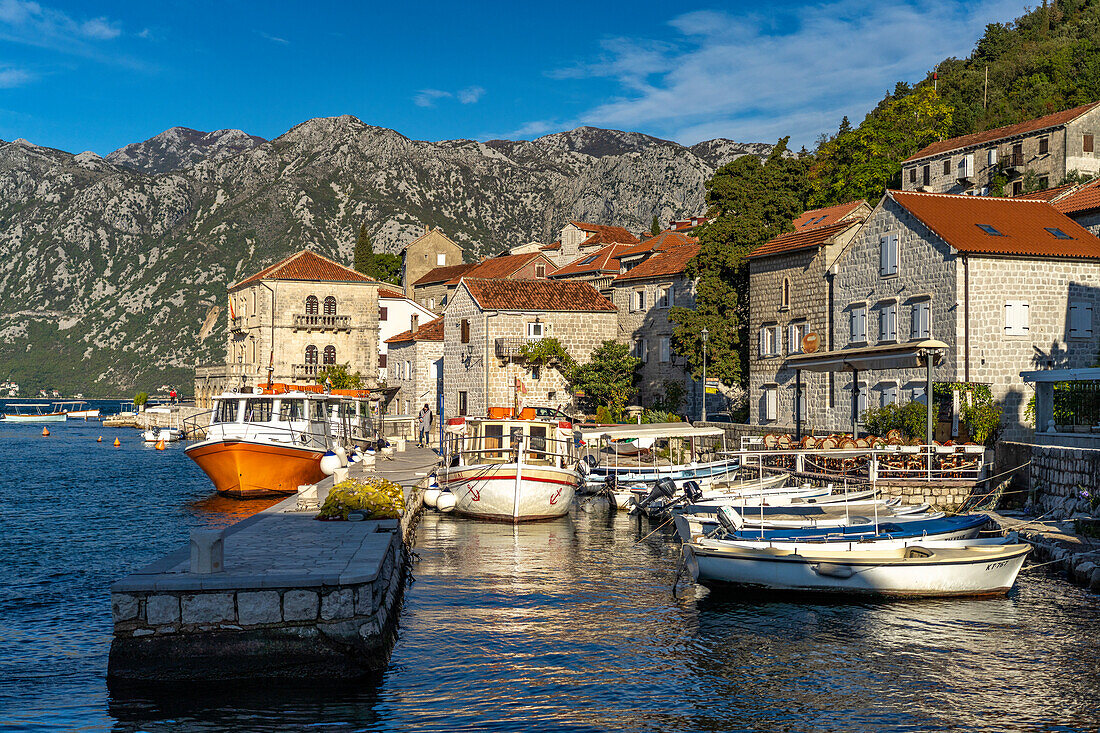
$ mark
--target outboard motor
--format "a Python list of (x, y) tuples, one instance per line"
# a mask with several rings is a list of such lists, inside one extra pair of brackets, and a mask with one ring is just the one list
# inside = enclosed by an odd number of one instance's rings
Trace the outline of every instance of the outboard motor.
[(645, 498), (638, 504), (639, 508), (644, 508), (653, 502), (660, 499), (670, 499), (674, 497), (677, 489), (675, 481), (667, 476), (658, 480)]
[(582, 475), (588, 475), (598, 466), (599, 462), (597, 458), (590, 454), (585, 454), (579, 463), (578, 469)]
[(683, 486), (683, 493), (687, 503), (690, 504), (696, 503), (701, 500), (703, 496), (703, 492), (699, 483), (694, 480), (687, 480)]
[(728, 506), (720, 506), (717, 511), (717, 518), (723, 529), (731, 533), (736, 531), (742, 528), (744, 524), (743, 518), (732, 508)]

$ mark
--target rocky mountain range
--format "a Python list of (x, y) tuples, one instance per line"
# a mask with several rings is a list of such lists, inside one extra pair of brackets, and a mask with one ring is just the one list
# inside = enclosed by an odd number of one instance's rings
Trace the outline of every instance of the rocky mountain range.
[[(655, 214), (662, 222), (704, 211), (704, 183), (723, 163), (742, 155), (766, 155), (771, 146), (713, 139), (690, 148), (642, 134), (584, 127), (527, 141), (414, 141), (394, 131), (344, 117), (310, 119), (270, 142), (234, 129), (207, 133), (177, 127), (102, 157), (90, 152), (74, 154), (21, 141), (0, 143), (0, 378), (7, 374), (27, 388), (49, 386), (95, 394), (119, 394), (169, 383), (188, 389), (194, 364), (224, 360), (225, 317), (211, 314), (225, 303), (227, 285), (305, 246), (349, 264), (357, 230), (365, 222), (378, 248), (394, 252), (429, 226), (439, 227), (467, 250), (469, 260), (526, 241), (552, 241), (566, 220), (576, 219), (646, 230)], [(200, 329), (209, 317), (215, 328)]]

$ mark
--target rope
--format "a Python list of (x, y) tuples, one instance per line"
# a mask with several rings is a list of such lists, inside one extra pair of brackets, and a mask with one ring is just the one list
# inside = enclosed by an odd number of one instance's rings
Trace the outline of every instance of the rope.
[[(1064, 562), (1065, 558), (1060, 558), (1046, 562), (1027, 566), (1020, 571), (1021, 572), (1036, 568), (1042, 567), (1053, 564)], [(1100, 549), (1074, 554), (1075, 559), (1083, 556), (1092, 555), (1100, 552)], [(1031, 542), (1031, 544), (1037, 544), (1039, 543)]]
[(633, 543), (635, 545), (639, 544), (647, 539), (661, 529), (666, 526), (670, 523), (674, 521), (674, 518), (670, 518), (656, 528), (640, 539)]

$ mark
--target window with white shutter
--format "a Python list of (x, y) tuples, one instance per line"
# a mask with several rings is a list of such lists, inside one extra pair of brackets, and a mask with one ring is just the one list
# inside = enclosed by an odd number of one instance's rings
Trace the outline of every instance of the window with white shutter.
[(880, 307), (879, 330), (879, 341), (897, 341), (897, 303), (890, 303)]
[(917, 301), (912, 305), (911, 314), (910, 338), (914, 340), (923, 340), (931, 338), (930, 324), (931, 320), (930, 300)]
[(1087, 301), (1071, 301), (1069, 308), (1069, 338), (1091, 338), (1093, 333), (1092, 328), (1092, 303)]
[(805, 322), (796, 322), (788, 325), (788, 354), (796, 354), (802, 352), (802, 340), (807, 331), (807, 326)]
[(647, 339), (642, 338), (640, 342), (640, 352), (639, 357), (645, 364), (648, 360), (648, 343)]
[(778, 392), (777, 387), (764, 387), (764, 420), (773, 421), (777, 419), (778, 407)]
[(446, 253), (437, 253), (437, 266), (446, 266)]
[(881, 394), (881, 405), (884, 407), (890, 405), (896, 405), (898, 402), (898, 385), (895, 383), (890, 383), (885, 385)]
[(880, 272), (881, 276), (892, 276), (897, 274), (898, 256), (898, 238), (897, 234), (891, 234), (880, 237)]
[(1005, 323), (1004, 330), (1006, 336), (1025, 336), (1029, 334), (1029, 304), (1025, 301), (1015, 300), (1005, 301)]
[(850, 311), (850, 341), (855, 343), (866, 342), (866, 328), (867, 308), (864, 304), (857, 306), (853, 306)]
[(633, 311), (641, 311), (645, 310), (645, 303), (646, 299), (644, 290), (639, 290), (634, 292), (633, 305)]
[(760, 356), (772, 356), (780, 353), (780, 333), (778, 324), (761, 327), (760, 334)]
[(660, 351), (659, 358), (662, 363), (667, 363), (671, 361), (671, 346), (669, 337), (660, 337)]

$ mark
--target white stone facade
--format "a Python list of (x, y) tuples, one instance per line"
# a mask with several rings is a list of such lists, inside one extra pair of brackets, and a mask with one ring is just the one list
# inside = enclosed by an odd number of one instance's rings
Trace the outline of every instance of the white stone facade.
[(443, 359), (444, 343), (440, 341), (410, 340), (390, 344), (391, 374), (388, 386), (398, 388), (398, 392), (390, 404), (390, 414), (416, 415), (425, 403), (429, 405), (434, 414), (439, 415), (439, 400), (440, 384), (443, 377)]
[(383, 294), (379, 298), (379, 362), (378, 377), (379, 383), (386, 383), (389, 377), (388, 366), (388, 357), (389, 345), (386, 340), (408, 330), (415, 330), (419, 325), (423, 325), (437, 317), (436, 313), (408, 298), (387, 297)]

